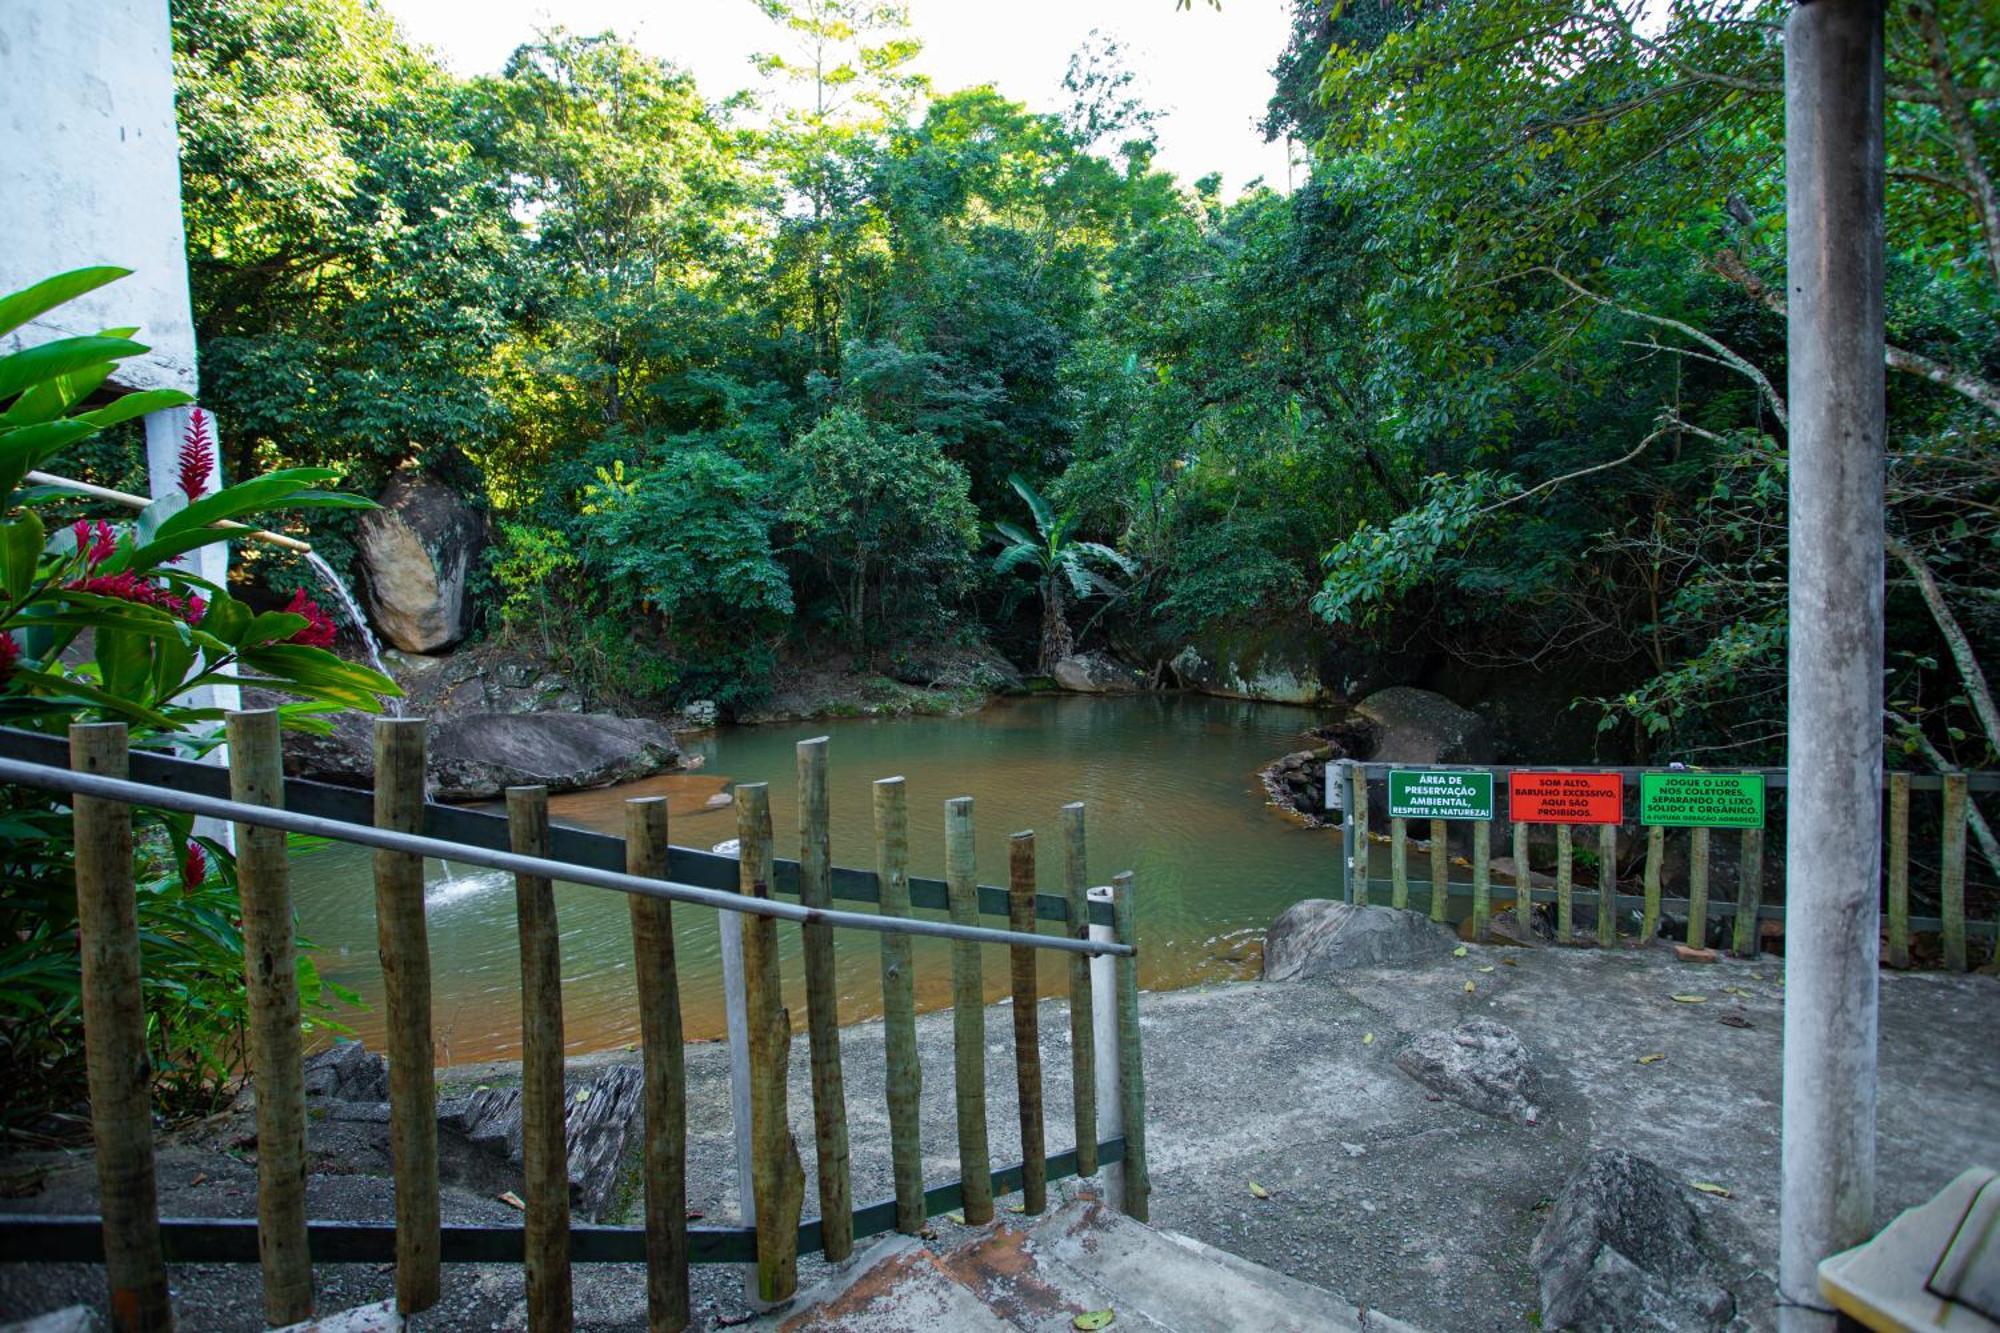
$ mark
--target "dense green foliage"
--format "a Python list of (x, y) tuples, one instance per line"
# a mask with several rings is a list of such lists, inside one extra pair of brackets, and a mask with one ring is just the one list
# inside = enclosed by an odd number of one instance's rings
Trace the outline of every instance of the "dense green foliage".
[[(209, 691), (228, 677), (293, 697), (279, 710), (288, 728), (324, 731), (333, 709), (379, 710), (378, 695), (397, 693), (393, 682), (328, 652), (332, 625), (310, 602), (261, 613), (186, 567), (180, 558), (226, 537), (216, 522), (262, 520), (284, 511), (368, 508), (370, 501), (316, 488), (333, 474), (310, 468), (271, 472), (215, 490), (213, 453), (198, 422), (181, 454), (181, 486), (133, 515), (44, 522), (75, 497), (28, 481), (26, 473), (65, 465), (73, 449), (119, 423), (188, 401), (174, 391), (133, 392), (92, 410), (86, 402), (123, 359), (147, 351), (124, 331), (58, 339), (0, 357), (0, 724), (62, 736), (75, 722), (123, 722), (133, 746), (203, 754), (220, 743), (222, 714)], [(187, 815), (137, 810), (138, 907), (149, 1052), (167, 1114), (211, 1110), (241, 1070), (248, 1013), (232, 860), (225, 844), (196, 834)], [(0, 799), (0, 1076), (11, 1089), (9, 1121), (69, 1110), (82, 1095), (81, 969), (71, 816), (66, 800), (11, 785)], [(98, 267), (60, 275), (0, 300), (0, 336), (125, 273)], [(307, 1010), (317, 1010), (327, 989), (303, 953), (298, 974)]]
[[(867, 666), (947, 635), (988, 634), (1024, 663), (1071, 630), (1065, 599), (1097, 599), (1077, 625), (1149, 665), (1232, 627), (1287, 624), (1364, 654), (1392, 649), (1437, 668), (1556, 670), (1615, 751), (1750, 760), (1781, 749), (1784, 574), (1782, 4), (1757, 0), (1394, 0), (1346, 6), (1299, 0), (1265, 128), (1312, 147), (1311, 173), (1289, 195), (1256, 185), (1232, 200), (1154, 169), (1151, 120), (1111, 46), (1077, 53), (1062, 114), (1036, 114), (994, 88), (930, 89), (900, 6), (865, 0), (757, 0), (774, 23), (759, 87), (725, 96), (609, 34), (542, 33), (492, 76), (456, 79), (407, 43), (367, 0), (178, 0), (174, 7), (197, 308), (213, 392), (241, 465), (324, 464), (365, 490), (398, 466), (430, 469), (476, 494), (497, 516), (489, 631), (523, 636), (607, 691), (752, 704), (787, 657), (837, 654)], [(1994, 557), (2000, 303), (1992, 161), (2000, 33), (1978, 0), (1925, 0), (1890, 16), (1891, 289), (1892, 733), (1937, 762), (1982, 762), (1999, 737), (1980, 664), (2000, 641), (2000, 609), (1979, 573)], [(1096, 559), (1120, 595), (1070, 573), (1051, 536)], [(1051, 521), (1030, 534), (1014, 487), (1016, 475)]]

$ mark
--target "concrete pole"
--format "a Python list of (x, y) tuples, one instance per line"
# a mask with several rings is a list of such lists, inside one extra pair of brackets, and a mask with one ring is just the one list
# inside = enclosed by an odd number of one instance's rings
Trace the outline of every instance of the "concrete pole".
[(1787, 20), (1785, 85), (1789, 311), (1790, 539), (1786, 998), (1784, 1020), (1779, 1326), (1786, 1333), (1834, 1329), (1835, 1317), (1817, 1291), (1817, 1264), (1871, 1234), (1874, 1193), (1884, 622), (1883, 0), (1812, 0), (1795, 6)]
[[(754, 1228), (757, 1221), (753, 1183), (753, 1140), (751, 1115), (749, 1029), (743, 955), (743, 916), (737, 912), (719, 911), (722, 982), (724, 991), (726, 1032), (730, 1058), (731, 1115), (739, 1205), (738, 1214), (740, 1226)], [(767, 1308), (759, 1293), (756, 1264), (740, 1265), (747, 1298), (757, 1310)]]
[[(1088, 960), (1091, 972), (1097, 1119), (1099, 1141), (1120, 1137), (1124, 1130), (1118, 1058), (1115, 958), (1098, 954)], [(1124, 1206), (1125, 1173), (1121, 1164), (1101, 1164), (1098, 1178), (1108, 1202), (1122, 1210)], [(1086, 898), (1091, 905), (1110, 906), (1112, 899), (1109, 885), (1089, 888)], [(1116, 936), (1112, 926), (1092, 923), (1088, 929), (1091, 940), (1114, 943)]]

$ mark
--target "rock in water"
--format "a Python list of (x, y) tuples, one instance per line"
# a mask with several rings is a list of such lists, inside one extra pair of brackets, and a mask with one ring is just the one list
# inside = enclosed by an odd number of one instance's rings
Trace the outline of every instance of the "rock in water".
[(1535, 1070), (1524, 1045), (1511, 1028), (1489, 1019), (1475, 1017), (1447, 1032), (1437, 1031), (1420, 1035), (1394, 1057), (1396, 1066), (1430, 1089), (1481, 1113), (1529, 1124), (1537, 1120), (1538, 1108), (1528, 1099), (1535, 1082)]
[(577, 790), (634, 780), (670, 768), (681, 756), (673, 734), (661, 723), (606, 714), (526, 713), (477, 715), (449, 719), (433, 728), (429, 769), (437, 800), (471, 800), (495, 796), (510, 785), (544, 784), (554, 791)]
[(1724, 1327), (1734, 1315), (1734, 1299), (1717, 1279), (1715, 1269), (1700, 1245), (1700, 1221), (1677, 1182), (1653, 1162), (1614, 1148), (1594, 1152), (1566, 1185), (1534, 1242), (1530, 1257), (1539, 1277), (1543, 1328), (1595, 1330), (1654, 1329), (1686, 1333), (1704, 1333)]
[(1101, 653), (1089, 652), (1063, 658), (1052, 667), (1053, 678), (1063, 689), (1084, 693), (1126, 693), (1142, 689), (1145, 683), (1142, 674)]
[(1264, 958), (1264, 980), (1277, 981), (1302, 979), (1365, 966), (1412, 963), (1447, 956), (1458, 943), (1451, 929), (1415, 913), (1381, 906), (1353, 905), (1332, 900), (1308, 899), (1290, 906), (1267, 931)]
[(1370, 757), (1377, 761), (1417, 764), (1491, 764), (1495, 755), (1493, 731), (1484, 719), (1436, 692), (1400, 685), (1371, 693), (1357, 705), (1356, 711), (1373, 725), (1376, 740)]
[(404, 474), (394, 477), (379, 498), (382, 509), (365, 514), (358, 527), (357, 544), (370, 618), (386, 641), (405, 652), (432, 653), (456, 644), (469, 630), (470, 618), (465, 596), (466, 577), (485, 541), (485, 525), (455, 489), (427, 478)]

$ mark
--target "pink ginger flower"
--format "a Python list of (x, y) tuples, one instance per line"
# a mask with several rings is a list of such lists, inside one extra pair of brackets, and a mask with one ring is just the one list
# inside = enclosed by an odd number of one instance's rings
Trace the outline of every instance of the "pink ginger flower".
[(130, 572), (120, 574), (91, 576), (65, 584), (67, 589), (158, 608), (181, 618), (191, 625), (198, 624), (206, 609), (206, 604), (198, 595), (185, 600), (167, 589)]
[(196, 406), (192, 411), (179, 453), (179, 485), (191, 501), (200, 499), (208, 490), (215, 471), (215, 448), (209, 415)]
[(204, 882), (207, 876), (208, 862), (207, 851), (197, 842), (190, 840), (186, 844), (181, 866), (181, 876), (185, 891), (190, 893)]
[(4, 687), (10, 680), (15, 670), (20, 654), (19, 646), (11, 634), (0, 630), (0, 687)]
[(305, 617), (310, 623), (288, 639), (289, 643), (321, 648), (332, 648), (336, 637), (336, 627), (330, 616), (301, 589), (296, 591), (284, 611)]
[(102, 520), (80, 520), (72, 526), (76, 549), (84, 558), (87, 569), (94, 569), (112, 555), (116, 547), (116, 536), (110, 526)]

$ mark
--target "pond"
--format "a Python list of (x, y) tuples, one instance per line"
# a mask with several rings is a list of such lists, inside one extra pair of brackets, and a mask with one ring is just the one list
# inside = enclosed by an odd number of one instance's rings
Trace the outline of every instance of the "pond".
[[(1040, 890), (1059, 892), (1062, 859), (1057, 810), (1069, 800), (1086, 802), (1090, 881), (1099, 884), (1121, 869), (1135, 872), (1144, 987), (1159, 989), (1256, 974), (1264, 929), (1290, 902), (1339, 893), (1338, 835), (1304, 828), (1267, 806), (1256, 769), (1292, 748), (1316, 716), (1307, 708), (1178, 695), (1121, 698), (1071, 696), (1006, 699), (967, 716), (841, 720), (731, 728), (683, 740), (705, 761), (699, 770), (550, 800), (556, 821), (620, 834), (624, 798), (668, 795), (673, 843), (707, 849), (736, 836), (734, 808), (707, 808), (712, 797), (739, 781), (768, 781), (778, 855), (797, 856), (795, 743), (828, 735), (832, 859), (838, 865), (874, 866), (871, 781), (900, 774), (907, 779), (912, 873), (942, 877), (944, 801), (963, 794), (974, 797), (979, 881), (1005, 884), (1009, 834), (1036, 830)], [(432, 862), (427, 869), (437, 1057), (446, 1064), (518, 1056), (519, 980), (513, 880), (506, 874)], [(627, 900), (615, 892), (559, 883), (566, 1036), (573, 1054), (636, 1042)], [(298, 855), (293, 876), (302, 927), (325, 974), (360, 993), (368, 1007), (342, 1015), (360, 1038), (379, 1049), (383, 1028), (369, 853), (335, 845)], [(724, 1032), (718, 927), (713, 909), (676, 906), (676, 945), (687, 1038), (712, 1040)], [(843, 1023), (878, 1016), (880, 1004), (879, 936), (839, 930), (836, 934)], [(940, 1009), (950, 1003), (948, 944), (916, 940), (919, 1007)], [(801, 1025), (804, 1005), (797, 927), (782, 925), (786, 1002)], [(989, 947), (984, 977), (989, 1001), (1009, 989), (1005, 950)], [(1067, 970), (1053, 954), (1039, 962), (1042, 993), (1063, 994)]]

